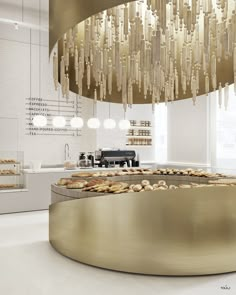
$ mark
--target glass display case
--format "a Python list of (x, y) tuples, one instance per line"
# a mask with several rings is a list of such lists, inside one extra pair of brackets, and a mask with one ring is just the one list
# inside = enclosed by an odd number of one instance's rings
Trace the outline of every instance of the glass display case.
[(19, 151), (0, 151), (0, 190), (7, 190), (20, 189), (24, 188), (24, 177), (23, 173), (24, 161), (24, 153)]

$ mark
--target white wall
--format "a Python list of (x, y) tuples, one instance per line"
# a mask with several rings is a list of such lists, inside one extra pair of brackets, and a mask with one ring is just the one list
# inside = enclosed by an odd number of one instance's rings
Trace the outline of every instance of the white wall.
[[(30, 96), (30, 29), (19, 27), (19, 30), (15, 30), (13, 25), (0, 23), (0, 108), (0, 115), (14, 117), (18, 118), (19, 128), (18, 149), (25, 152), (25, 163), (29, 164), (30, 160), (42, 160), (44, 164), (58, 164), (63, 162), (64, 158), (64, 147), (65, 143), (69, 143), (72, 156), (77, 157), (80, 151), (96, 150), (96, 132), (87, 128), (83, 128), (81, 137), (43, 136), (33, 136), (25, 135), (25, 98)], [(32, 30), (32, 68), (32, 90), (31, 97), (39, 97), (39, 51), (41, 54), (41, 93), (43, 98), (48, 98), (57, 100), (58, 95), (54, 90), (52, 78), (52, 67), (49, 63), (48, 50), (48, 32), (41, 31), (41, 45), (39, 50), (39, 31)], [(5, 18), (20, 21), (22, 20), (22, 13), (21, 1), (4, 1), (0, 0), (0, 18)], [(38, 1), (32, 0), (25, 0), (24, 16), (24, 21), (37, 25), (39, 23), (38, 12)], [(82, 115), (86, 121), (90, 117), (91, 101), (82, 97)], [(48, 0), (42, 0), (42, 26), (48, 26)], [(7, 138), (1, 138), (0, 143), (0, 150), (5, 149), (9, 134), (5, 133)], [(75, 95), (71, 93), (71, 99), (75, 99)], [(9, 130), (10, 134), (13, 131)], [(7, 148), (12, 149), (12, 146)]]
[(168, 126), (167, 138), (168, 146), (168, 163), (172, 163), (193, 164), (205, 167), (209, 164), (208, 137), (209, 134), (208, 109), (209, 100), (205, 95), (197, 98), (196, 106), (193, 106), (193, 103), (191, 99), (170, 103), (168, 105), (168, 120), (167, 118)]

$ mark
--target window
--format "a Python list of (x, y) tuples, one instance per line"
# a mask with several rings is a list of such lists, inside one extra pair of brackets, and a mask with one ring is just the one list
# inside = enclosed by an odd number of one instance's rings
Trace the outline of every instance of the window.
[(232, 84), (229, 88), (229, 102), (227, 110), (225, 110), (224, 103), (222, 103), (222, 107), (220, 109), (217, 102), (216, 113), (216, 167), (226, 169), (232, 169), (232, 168), (236, 169), (236, 100), (234, 92), (234, 87)]

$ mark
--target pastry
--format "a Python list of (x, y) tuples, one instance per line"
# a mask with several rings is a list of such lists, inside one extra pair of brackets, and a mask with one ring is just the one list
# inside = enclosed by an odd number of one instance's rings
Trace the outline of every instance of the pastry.
[(86, 187), (90, 187), (96, 185), (96, 184), (100, 184), (104, 183), (104, 180), (100, 179), (93, 179), (89, 181), (86, 185)]
[(150, 183), (148, 180), (147, 180), (142, 180), (141, 184), (143, 187), (151, 184)]
[(72, 183), (72, 180), (69, 178), (63, 178), (59, 179), (59, 181), (57, 183), (58, 186), (64, 186), (70, 183)]
[(14, 188), (18, 186), (14, 184), (0, 184), (0, 187), (1, 189), (4, 188), (2, 189), (7, 188)]
[(85, 184), (84, 182), (74, 182), (67, 184), (67, 188), (70, 189), (79, 189), (84, 188)]
[(167, 188), (162, 186), (160, 186), (154, 189), (155, 190), (167, 190)]
[(174, 185), (170, 185), (169, 188), (170, 189), (177, 189), (178, 187)]
[(133, 189), (135, 192), (138, 192), (142, 190), (142, 185), (138, 184), (134, 186)]
[(155, 189), (159, 187), (159, 185), (157, 184), (153, 184), (153, 188)]
[(186, 184), (183, 184), (179, 185), (179, 188), (191, 188), (193, 186)]
[(214, 184), (236, 184), (236, 178), (223, 178), (221, 179), (209, 181), (209, 183)]
[(92, 177), (93, 175), (93, 173), (77, 172), (79, 173), (74, 173), (73, 172), (72, 177)]
[(144, 188), (145, 191), (152, 191), (153, 189), (154, 188), (150, 185), (146, 185)]

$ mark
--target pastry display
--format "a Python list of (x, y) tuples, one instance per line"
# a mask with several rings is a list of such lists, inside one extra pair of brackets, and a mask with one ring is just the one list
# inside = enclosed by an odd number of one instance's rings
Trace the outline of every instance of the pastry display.
[(92, 172), (80, 172), (72, 174), (72, 177), (108, 177), (118, 176), (133, 175), (173, 175), (192, 176), (210, 178), (226, 177), (225, 176), (225, 175), (218, 173), (210, 173), (201, 169), (195, 170), (191, 168), (184, 169), (164, 168), (157, 169), (155, 170), (139, 168), (132, 168), (128, 169), (123, 169), (116, 171), (99, 171), (94, 173)]
[(209, 181), (209, 183), (216, 184), (236, 184), (236, 178), (222, 178), (217, 180), (211, 181)]
[(13, 175), (17, 174), (15, 170), (11, 169), (3, 169), (5, 170), (0, 170), (0, 175)]
[[(124, 193), (142, 192), (162, 190), (173, 190), (177, 189), (200, 188), (204, 187), (236, 185), (236, 179), (228, 178), (220, 178), (225, 176), (218, 173), (210, 173), (201, 169), (195, 170), (191, 168), (184, 169), (166, 168), (162, 168), (154, 170), (138, 168), (126, 168), (115, 171), (80, 172), (73, 173), (71, 178), (61, 178), (57, 183), (58, 186), (66, 186), (67, 189), (80, 189), (83, 191), (87, 191), (101, 193), (117, 194)], [(182, 183), (176, 184), (176, 177), (174, 183), (169, 184), (171, 178), (168, 178), (168, 180), (160, 179), (162, 175), (164, 176), (169, 175), (173, 176), (174, 175), (211, 178), (218, 178), (217, 180), (207, 180), (206, 183), (184, 182), (182, 177), (180, 182)], [(156, 182), (151, 185), (151, 181), (146, 179), (140, 180), (140, 178), (136, 178), (136, 183), (131, 184), (132, 178), (127, 178), (128, 183), (120, 181), (112, 181), (112, 177), (121, 176), (125, 176), (128, 175), (154, 175), (152, 176), (158, 175), (157, 180), (152, 177), (152, 183)], [(137, 183), (138, 180), (141, 183)]]
[(0, 159), (0, 164), (12, 164), (17, 163), (17, 161), (13, 159)]
[(0, 189), (4, 189), (15, 188), (18, 186), (14, 184), (0, 184)]

